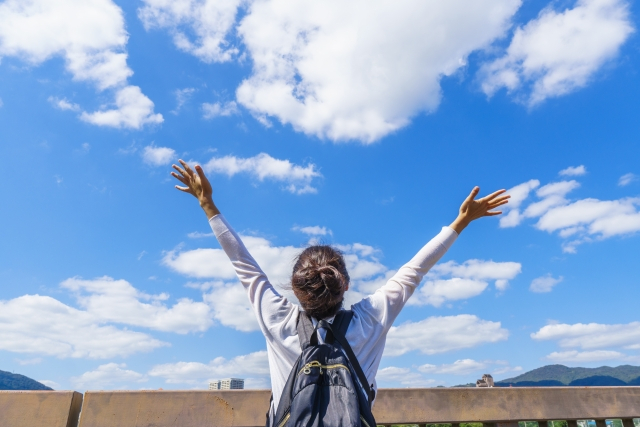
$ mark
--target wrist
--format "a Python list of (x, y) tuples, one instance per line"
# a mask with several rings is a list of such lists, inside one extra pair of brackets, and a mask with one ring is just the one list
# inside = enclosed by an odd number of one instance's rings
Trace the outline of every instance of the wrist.
[(466, 218), (462, 216), (459, 216), (451, 223), (450, 228), (452, 228), (458, 234), (459, 234), (469, 225), (470, 221), (466, 219)]
[(201, 207), (204, 211), (209, 219), (214, 216), (219, 214), (220, 213), (218, 209), (213, 201), (211, 197), (206, 197), (199, 199), (199, 202)]

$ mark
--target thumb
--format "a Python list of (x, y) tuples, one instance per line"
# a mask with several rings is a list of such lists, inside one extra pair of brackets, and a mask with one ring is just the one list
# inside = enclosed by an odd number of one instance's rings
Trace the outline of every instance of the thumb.
[(465, 200), (465, 204), (466, 203), (473, 201), (478, 194), (480, 190), (481, 189), (477, 186), (475, 186), (472, 190), (469, 195)]

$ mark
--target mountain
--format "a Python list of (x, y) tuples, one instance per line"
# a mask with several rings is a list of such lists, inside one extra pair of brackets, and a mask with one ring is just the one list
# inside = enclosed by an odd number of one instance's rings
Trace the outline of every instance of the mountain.
[(52, 390), (52, 388), (48, 387), (41, 383), (25, 376), (24, 375), (16, 374), (0, 370), (0, 390)]
[(511, 385), (516, 387), (531, 386), (615, 386), (640, 385), (640, 367), (636, 366), (626, 365), (615, 367), (604, 366), (596, 368), (570, 368), (563, 365), (548, 365), (525, 373), (516, 377), (503, 380), (496, 382), (495, 386), (506, 387)]

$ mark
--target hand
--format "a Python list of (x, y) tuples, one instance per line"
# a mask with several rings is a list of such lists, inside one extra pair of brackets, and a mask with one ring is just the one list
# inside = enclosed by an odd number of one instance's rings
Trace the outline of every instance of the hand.
[(187, 186), (185, 188), (176, 184), (175, 188), (181, 191), (191, 194), (198, 199), (201, 206), (209, 218), (210, 218), (220, 213), (213, 201), (212, 196), (212, 187), (200, 165), (195, 165), (195, 173), (187, 163), (180, 159), (179, 161), (183, 168), (173, 164), (172, 166), (179, 174), (172, 171), (171, 175)]
[(507, 191), (505, 189), (499, 190), (483, 198), (476, 200), (475, 199), (481, 189), (476, 185), (460, 207), (459, 214), (455, 221), (449, 226), (459, 234), (472, 221), (482, 217), (500, 215), (503, 211), (492, 211), (496, 208), (507, 203), (510, 195), (501, 195)]

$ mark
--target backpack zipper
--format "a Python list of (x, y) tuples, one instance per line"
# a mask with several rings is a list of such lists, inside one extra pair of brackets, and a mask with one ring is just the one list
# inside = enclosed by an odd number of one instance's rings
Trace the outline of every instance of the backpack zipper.
[(286, 415), (278, 425), (277, 427), (283, 427), (289, 419), (290, 417), (290, 413), (287, 413)]
[(369, 425), (362, 415), (360, 415), (360, 418), (362, 422), (366, 427), (370, 427)]
[(323, 365), (317, 361), (312, 361), (303, 366), (300, 370), (296, 376), (298, 376), (302, 373), (309, 375), (311, 372), (311, 368), (319, 368), (322, 375), (322, 369), (335, 369), (339, 368), (348, 369), (348, 367), (342, 364)]

